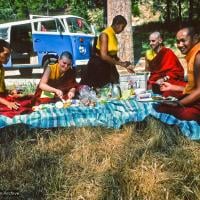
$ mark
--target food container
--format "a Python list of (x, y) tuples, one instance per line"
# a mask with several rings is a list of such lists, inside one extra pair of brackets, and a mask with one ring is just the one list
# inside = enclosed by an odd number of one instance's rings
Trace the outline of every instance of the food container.
[(121, 98), (122, 94), (121, 93), (121, 89), (119, 85), (117, 84), (113, 84), (112, 87), (112, 93), (111, 91), (112, 95), (112, 98), (117, 98), (117, 99)]

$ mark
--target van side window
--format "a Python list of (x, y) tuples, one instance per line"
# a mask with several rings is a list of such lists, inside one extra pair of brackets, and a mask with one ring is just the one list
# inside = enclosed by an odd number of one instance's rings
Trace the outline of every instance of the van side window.
[(45, 26), (45, 25), (42, 24), (41, 27), (41, 31), (46, 32), (47, 30)]
[[(57, 18), (56, 20), (57, 30), (60, 32), (65, 32), (65, 29), (62, 24), (64, 22), (62, 21), (60, 22)], [(62, 22), (62, 23), (61, 24), (61, 22)]]
[(42, 21), (34, 22), (34, 28), (35, 30), (41, 32), (39, 31), (44, 32), (48, 32), (46, 31), (51, 32), (57, 32), (57, 30), (55, 20), (52, 20), (48, 21)]
[(73, 33), (80, 33), (91, 34), (92, 32), (92, 31), (88, 24), (82, 19), (80, 18), (70, 17), (66, 19), (68, 26), (69, 31)]
[(36, 31), (47, 32), (64, 32), (64, 29), (62, 25), (58, 20), (54, 19), (53, 20), (43, 21), (34, 22), (34, 28)]
[(0, 38), (5, 40), (8, 39), (8, 28), (4, 28), (0, 29)]
[[(43, 21), (41, 26), (41, 30), (40, 31), (44, 31), (45, 30), (49, 32), (57, 32), (57, 29), (55, 20), (51, 20), (49, 21)], [(42, 29), (43, 27), (43, 30)]]

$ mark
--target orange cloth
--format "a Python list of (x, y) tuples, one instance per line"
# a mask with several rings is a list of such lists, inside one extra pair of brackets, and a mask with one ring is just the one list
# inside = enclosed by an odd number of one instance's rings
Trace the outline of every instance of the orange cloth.
[[(156, 110), (159, 112), (167, 113), (173, 115), (178, 118), (184, 120), (194, 120), (200, 122), (200, 101), (196, 101), (191, 104), (184, 107), (179, 106), (175, 108), (174, 107), (162, 104), (157, 106)], [(194, 67), (194, 61), (196, 56), (199, 51), (200, 53), (200, 42), (199, 42), (192, 48), (186, 56), (187, 65), (188, 75), (188, 83), (187, 83), (183, 92), (184, 94), (182, 97), (183, 99), (186, 93), (186, 96), (192, 92), (196, 86), (195, 86)]]
[[(118, 41), (115, 33), (112, 27), (111, 26), (107, 28), (102, 32), (105, 33), (106, 33), (108, 37), (108, 51), (110, 55), (116, 55), (119, 49), (118, 48)], [(100, 40), (98, 37), (97, 42), (96, 48), (99, 50), (100, 50)]]
[(188, 53), (185, 58), (186, 58), (187, 64), (187, 68), (188, 82), (183, 92), (185, 94), (189, 94), (194, 90), (195, 86), (194, 69), (194, 61), (197, 53), (200, 52), (200, 42), (196, 44)]

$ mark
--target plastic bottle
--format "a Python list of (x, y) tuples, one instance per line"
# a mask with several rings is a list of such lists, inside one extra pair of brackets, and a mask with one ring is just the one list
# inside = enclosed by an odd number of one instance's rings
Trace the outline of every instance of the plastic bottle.
[(115, 98), (120, 99), (122, 95), (121, 93), (121, 89), (119, 85), (120, 84), (113, 84), (112, 87), (112, 98)]
[(130, 95), (134, 95), (134, 83), (131, 79), (128, 83), (128, 87), (129, 93)]

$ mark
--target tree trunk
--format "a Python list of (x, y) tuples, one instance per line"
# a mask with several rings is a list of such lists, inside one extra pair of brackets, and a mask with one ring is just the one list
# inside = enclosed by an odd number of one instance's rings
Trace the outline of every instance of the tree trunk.
[(192, 22), (193, 16), (193, 10), (194, 4), (193, 0), (189, 0), (189, 21)]
[(179, 23), (179, 27), (181, 25), (182, 21), (182, 11), (181, 4), (181, 0), (179, 0), (178, 3), (178, 11)]
[(169, 25), (171, 21), (171, 9), (170, 11), (171, 7), (171, 0), (166, 0), (166, 9), (167, 7), (166, 20), (167, 24)]
[[(199, 13), (200, 6), (200, 2), (197, 2), (197, 8), (195, 12), (196, 16), (197, 14), (197, 19), (199, 19), (200, 17), (200, 11)], [(194, 10), (194, 9), (193, 8), (193, 10)], [(194, 12), (193, 13), (194, 15)]]
[(103, 18), (104, 22), (103, 20), (104, 25), (104, 29), (107, 25), (107, 0), (103, 0), (104, 3), (102, 4), (104, 5), (103, 12)]
[(118, 15), (122, 15), (126, 18), (127, 22), (127, 25), (123, 32), (118, 35), (117, 36), (119, 44), (119, 51), (118, 56), (124, 61), (129, 61), (133, 62), (134, 61), (133, 50), (133, 40), (132, 23), (131, 0), (107, 0), (107, 16), (108, 24), (106, 25), (111, 25), (114, 16)]

